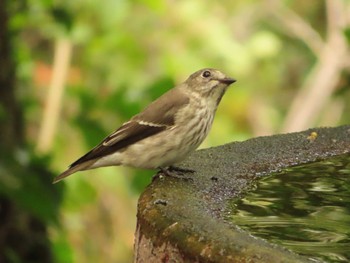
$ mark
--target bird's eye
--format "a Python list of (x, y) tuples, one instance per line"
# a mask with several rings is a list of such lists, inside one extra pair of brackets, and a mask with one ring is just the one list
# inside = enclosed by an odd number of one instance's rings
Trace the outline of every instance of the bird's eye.
[(202, 73), (202, 77), (207, 78), (211, 76), (211, 72), (209, 71), (205, 71)]

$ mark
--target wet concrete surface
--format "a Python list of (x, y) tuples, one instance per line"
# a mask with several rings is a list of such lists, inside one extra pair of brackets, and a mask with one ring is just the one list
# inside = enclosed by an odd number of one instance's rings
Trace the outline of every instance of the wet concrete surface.
[(227, 207), (229, 201), (233, 198), (239, 198), (249, 191), (256, 181), (263, 176), (290, 166), (303, 164), (326, 159), (330, 157), (350, 152), (350, 126), (344, 126), (333, 128), (318, 128), (296, 133), (254, 138), (243, 142), (234, 142), (222, 146), (196, 151), (178, 166), (194, 169), (195, 173), (186, 175), (190, 180), (168, 177), (158, 174), (140, 197), (138, 208), (138, 222), (135, 240), (135, 262), (284, 262), (312, 262), (306, 258), (295, 254), (287, 250), (252, 236), (245, 232), (237, 229), (232, 225), (224, 220), (228, 212)]

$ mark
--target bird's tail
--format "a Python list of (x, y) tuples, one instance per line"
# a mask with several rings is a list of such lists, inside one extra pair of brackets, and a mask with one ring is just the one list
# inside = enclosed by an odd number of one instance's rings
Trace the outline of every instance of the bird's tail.
[(76, 172), (85, 170), (90, 168), (91, 166), (95, 161), (96, 160), (92, 160), (90, 161), (89, 161), (75, 165), (70, 167), (65, 171), (56, 177), (54, 178), (53, 183), (54, 184), (60, 181), (66, 177)]

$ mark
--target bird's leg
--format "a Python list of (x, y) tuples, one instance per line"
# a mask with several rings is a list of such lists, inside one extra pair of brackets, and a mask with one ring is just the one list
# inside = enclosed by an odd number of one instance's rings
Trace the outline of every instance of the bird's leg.
[(182, 174), (190, 173), (194, 173), (196, 171), (191, 169), (185, 168), (184, 168), (173, 166), (169, 166), (168, 169), (169, 170), (173, 172), (176, 172)]
[(189, 169), (182, 168), (171, 166), (167, 167), (159, 167), (160, 171), (166, 176), (173, 177), (186, 180), (193, 180), (192, 178), (184, 176), (187, 173), (193, 173), (196, 171)]

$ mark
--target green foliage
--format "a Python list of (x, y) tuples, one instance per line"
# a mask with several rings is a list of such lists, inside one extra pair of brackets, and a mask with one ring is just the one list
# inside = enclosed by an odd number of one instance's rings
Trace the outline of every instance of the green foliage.
[(140, 101), (132, 101), (128, 99), (127, 93), (127, 89), (126, 87), (122, 87), (122, 88), (116, 90), (111, 92), (111, 93), (103, 104), (104, 109), (109, 112), (116, 112), (125, 118), (131, 117), (132, 116), (138, 113), (141, 109)]
[(135, 174), (132, 178), (130, 182), (130, 185), (133, 190), (137, 193), (139, 193), (143, 192), (143, 191), (147, 185), (149, 185), (152, 179), (152, 178), (155, 174), (155, 172), (153, 171), (141, 170), (137, 169), (135, 172)]
[(0, 171), (0, 195), (4, 196), (14, 201), (22, 209), (26, 210), (31, 214), (43, 221), (52, 224), (58, 224), (57, 217), (58, 211), (62, 196), (63, 184), (54, 188), (52, 184), (53, 174), (46, 169), (50, 160), (46, 157), (42, 158), (35, 155), (31, 152), (21, 150), (12, 155), (3, 153), (1, 156)]
[(50, 11), (51, 15), (57, 24), (61, 24), (68, 33), (72, 28), (74, 23), (74, 19), (73, 17), (66, 8), (62, 7), (52, 7)]
[(348, 42), (348, 43), (350, 47), (350, 27), (348, 27), (344, 29), (344, 34)]
[(176, 84), (175, 83), (172, 78), (166, 77), (162, 77), (157, 79), (147, 87), (145, 88), (145, 92), (143, 93), (147, 94), (152, 101), (158, 98)]
[(66, 237), (63, 235), (62, 234), (59, 238), (55, 239), (55, 240), (53, 243), (53, 253), (57, 262), (62, 263), (67, 263), (74, 262), (72, 249), (70, 245), (67, 241), (67, 237)]
[[(48, 169), (54, 170), (56, 175), (91, 148), (130, 117), (136, 114), (153, 100), (200, 68), (207, 67), (217, 67), (238, 80), (228, 91), (219, 107), (212, 131), (203, 145), (207, 147), (278, 131), (289, 109), (292, 99), (309, 76), (319, 58), (304, 39), (293, 32), (288, 26), (300, 20), (293, 21), (283, 15), (287, 8), (325, 41), (327, 34), (326, 6), (323, 1), (284, 1), (272, 6), (273, 1), (171, 1), (79, 0), (73, 1), (30, 0), (26, 1), (11, 1), (11, 9), (16, 10), (10, 20), (10, 27), (14, 36), (13, 47), (15, 59), (18, 65), (17, 75), (18, 93), (26, 120), (26, 135), (30, 145), (35, 145), (42, 114), (45, 109), (47, 90), (52, 78), (54, 48), (56, 40), (62, 37), (69, 38), (73, 45), (73, 53), (58, 127), (50, 158), (38, 156), (26, 149), (23, 154), (28, 160), (24, 162), (16, 155), (2, 157), (0, 165), (0, 193), (14, 200), (20, 207), (51, 224), (56, 223), (58, 210), (61, 209), (61, 228), (51, 227), (51, 234), (56, 262), (86, 262), (93, 259), (99, 262), (131, 262), (134, 222), (137, 198), (146, 185), (150, 183), (154, 172), (126, 168), (102, 169), (79, 173), (68, 178), (62, 183), (51, 186), (52, 174)], [(343, 72), (335, 93), (329, 100), (336, 99), (331, 112), (339, 112), (339, 122), (346, 123), (350, 122), (349, 111), (349, 72)], [(348, 25), (342, 32), (350, 43), (350, 31)], [(61, 191), (65, 188), (63, 205), (59, 207)], [(93, 238), (86, 239), (85, 232), (93, 233)], [(89, 246), (105, 249), (94, 252)], [(6, 117), (0, 108), (0, 119)]]

